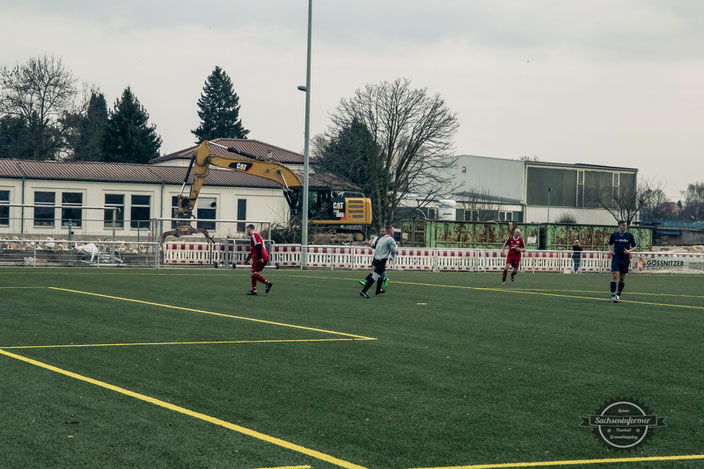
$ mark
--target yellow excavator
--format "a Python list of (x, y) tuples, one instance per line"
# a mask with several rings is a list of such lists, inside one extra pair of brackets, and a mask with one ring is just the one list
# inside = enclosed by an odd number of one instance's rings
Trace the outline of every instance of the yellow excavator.
[[(297, 174), (287, 167), (277, 162), (213, 142), (205, 141), (201, 143), (189, 164), (177, 201), (177, 206), (174, 210), (176, 218), (185, 220), (173, 230), (164, 232), (160, 239), (162, 243), (169, 236), (179, 237), (202, 233), (211, 243), (215, 241), (206, 229), (192, 227), (191, 221), (198, 196), (211, 165), (263, 177), (280, 184), (292, 215), (295, 216), (300, 212), (302, 199), (301, 194), (303, 183)], [(361, 232), (360, 226), (372, 224), (371, 201), (362, 194), (326, 189), (317, 189), (309, 192), (316, 193), (311, 205), (315, 209), (310, 223), (317, 225), (331, 225), (343, 231)], [(211, 144), (243, 157), (242, 159), (234, 159), (216, 155), (211, 149)], [(189, 196), (183, 194), (192, 170), (194, 175), (190, 187)]]

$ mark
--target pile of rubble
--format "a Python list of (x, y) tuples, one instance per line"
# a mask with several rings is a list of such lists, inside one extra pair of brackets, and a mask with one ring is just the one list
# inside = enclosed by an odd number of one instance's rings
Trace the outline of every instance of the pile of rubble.
[[(100, 240), (94, 242), (84, 241), (73, 241), (69, 242), (64, 240), (59, 241), (49, 237), (42, 240), (31, 240), (21, 239), (16, 236), (10, 237), (0, 237), (0, 250), (32, 250), (56, 252), (68, 251), (72, 249), (83, 250), (87, 245), (90, 251), (98, 248), (96, 244), (103, 244)], [(148, 252), (149, 246), (138, 244), (113, 243), (109, 241), (103, 242), (118, 252), (123, 253), (141, 254)]]

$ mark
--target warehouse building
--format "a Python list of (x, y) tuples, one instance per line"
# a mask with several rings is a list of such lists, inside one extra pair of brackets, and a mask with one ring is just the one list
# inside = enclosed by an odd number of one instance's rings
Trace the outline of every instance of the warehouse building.
[(551, 223), (569, 220), (579, 224), (590, 224), (607, 225), (615, 223), (615, 219), (603, 204), (613, 204), (612, 194), (626, 193), (637, 188), (637, 169), (611, 166), (603, 166), (579, 163), (574, 164), (545, 162), (529, 160), (514, 160), (468, 155), (460, 155), (450, 173), (453, 180), (451, 192), (448, 196), (448, 200), (437, 203), (438, 209), (453, 203), (455, 207), (455, 220), (466, 221), (483, 221), (496, 220), (529, 223)]

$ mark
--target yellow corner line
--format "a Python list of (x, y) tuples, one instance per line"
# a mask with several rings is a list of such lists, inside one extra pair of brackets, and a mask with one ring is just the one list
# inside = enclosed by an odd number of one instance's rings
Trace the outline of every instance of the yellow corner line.
[(367, 469), (363, 467), (308, 448), (237, 425), (229, 422), (151, 397), (72, 372), (29, 358), (0, 349), (0, 354), (42, 368), (125, 395), (189, 416), (202, 420), (281, 447), (348, 469)]
[(211, 341), (194, 341), (186, 342), (182, 341), (162, 342), (146, 342), (124, 343), (86, 344), (68, 344), (46, 345), (3, 346), (0, 348), (5, 349), (32, 349), (55, 348), (71, 348), (94, 347), (110, 347), (133, 346), (150, 346), (173, 345), (200, 345), (223, 344), (237, 344), (260, 343), (281, 343), (304, 342), (323, 342), (346, 341), (369, 340), (376, 340), (374, 339), (338, 338), (331, 338), (327, 339), (324, 338), (320, 339), (272, 339), (250, 340)]
[(95, 293), (55, 287), (48, 287), (49, 289), (99, 297), (155, 306), (192, 312), (230, 318), (262, 323), (266, 324), (319, 332), (350, 337), (367, 340), (375, 340), (377, 339), (358, 335), (339, 332), (322, 329), (270, 321), (221, 313), (163, 304), (134, 299), (120, 297)]
[(667, 456), (645, 457), (621, 458), (598, 459), (576, 460), (551, 461), (535, 462), (511, 463), (452, 466), (425, 468), (415, 468), (418, 469), (487, 469), (510, 468), (573, 465), (600, 464), (624, 462), (674, 461), (681, 460), (685, 460), (704, 459), (704, 455), (682, 455), (680, 456)]

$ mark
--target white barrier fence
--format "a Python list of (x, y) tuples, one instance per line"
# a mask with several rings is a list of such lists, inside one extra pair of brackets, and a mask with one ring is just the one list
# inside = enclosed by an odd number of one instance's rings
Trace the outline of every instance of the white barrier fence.
[[(396, 257), (387, 264), (387, 270), (398, 270), (486, 272), (502, 270), (506, 261), (500, 250), (488, 249), (400, 248)], [(196, 242), (165, 242), (163, 263), (167, 265), (197, 265), (242, 263), (248, 255), (249, 245), (212, 245)], [(704, 254), (657, 252), (637, 252), (632, 254), (630, 270), (635, 273), (648, 272), (669, 273), (673, 272), (692, 273), (704, 273)], [(366, 247), (340, 246), (307, 246), (307, 267), (312, 268), (337, 269), (368, 269), (373, 258), (373, 249)], [(521, 270), (527, 272), (571, 272), (575, 270), (571, 251), (544, 251), (532, 250), (524, 253), (521, 262)], [(283, 267), (301, 267), (301, 245), (272, 245), (269, 253), (271, 264)], [(607, 252), (599, 251), (582, 252), (579, 272), (609, 272), (611, 268), (611, 255)]]

